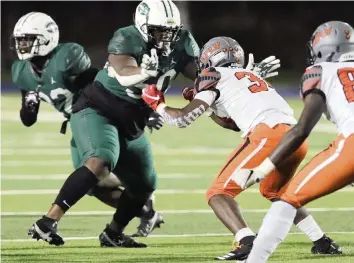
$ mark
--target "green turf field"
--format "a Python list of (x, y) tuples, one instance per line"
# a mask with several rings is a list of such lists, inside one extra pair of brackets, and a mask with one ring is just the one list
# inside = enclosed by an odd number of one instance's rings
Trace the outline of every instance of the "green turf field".
[[(166, 126), (150, 136), (155, 156), (156, 166), (159, 176), (159, 182), (156, 194), (156, 208), (162, 212), (166, 223), (149, 238), (143, 240), (150, 246), (145, 249), (114, 249), (100, 248), (97, 237), (111, 219), (112, 210), (92, 197), (85, 197), (66, 215), (59, 225), (60, 232), (66, 239), (66, 244), (62, 247), (50, 247), (46, 242), (32, 242), (27, 236), (27, 231), (31, 224), (47, 211), (66, 176), (72, 172), (69, 145), (70, 131), (65, 136), (59, 133), (61, 116), (52, 110), (49, 106), (42, 103), (38, 122), (31, 128), (24, 127), (19, 119), (20, 98), (15, 96), (2, 95), (1, 180), (2, 215), (1, 230), (2, 262), (186, 262), (215, 262), (212, 258), (230, 250), (233, 238), (216, 218), (206, 203), (204, 193), (228, 155), (240, 143), (240, 135), (231, 131), (221, 129), (205, 116), (185, 130)], [(344, 255), (340, 257), (331, 257), (315, 256), (310, 254), (311, 242), (295, 228), (268, 262), (310, 262), (345, 263), (354, 262), (354, 188), (348, 187), (338, 192), (309, 204), (314, 216), (325, 231), (343, 247)], [(238, 200), (245, 212), (245, 217), (256, 232), (270, 204), (260, 196), (256, 188), (252, 188), (239, 196)], [(335, 138), (335, 127), (323, 119), (310, 137), (310, 150), (306, 160), (325, 147)], [(126, 231), (129, 235), (134, 231), (139, 221), (134, 220)], [(298, 114), (301, 107), (301, 102), (292, 100), (290, 102)], [(184, 104), (183, 101), (167, 97), (167, 102), (176, 105)]]

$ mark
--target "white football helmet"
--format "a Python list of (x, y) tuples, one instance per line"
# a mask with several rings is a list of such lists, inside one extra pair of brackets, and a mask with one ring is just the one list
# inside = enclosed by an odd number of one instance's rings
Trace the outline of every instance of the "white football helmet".
[(59, 39), (59, 30), (57, 25), (53, 19), (46, 14), (38, 12), (31, 12), (21, 17), (15, 25), (12, 37), (15, 43), (11, 46), (15, 48), (19, 59), (21, 60), (25, 60), (33, 58), (35, 56), (44, 56), (48, 54), (58, 45)]
[(352, 60), (354, 55), (354, 28), (347, 23), (339, 21), (330, 21), (320, 25), (315, 31), (307, 45), (308, 52), (308, 56), (307, 61), (308, 66), (318, 63), (327, 61), (328, 62), (334, 61), (338, 61), (346, 57)]
[(156, 48), (162, 50), (164, 55), (168, 55), (171, 51), (171, 44), (178, 40), (180, 31), (182, 27), (180, 13), (176, 5), (170, 0), (143, 0), (138, 6), (136, 10), (134, 19), (135, 23), (135, 27), (139, 30), (145, 42), (154, 44)]

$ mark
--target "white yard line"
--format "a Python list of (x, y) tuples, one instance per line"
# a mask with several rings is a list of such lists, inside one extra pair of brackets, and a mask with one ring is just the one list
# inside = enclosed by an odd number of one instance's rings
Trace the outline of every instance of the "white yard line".
[[(61, 123), (61, 122), (66, 119), (60, 113), (56, 112), (51, 112), (41, 111), (39, 115), (38, 116), (38, 121), (40, 122), (57, 123)], [(334, 124), (328, 123), (320, 123), (315, 126), (315, 127), (313, 131), (315, 132), (324, 133), (335, 133), (338, 131), (337, 130)], [(19, 122), (20, 120), (19, 115), (17, 111), (2, 111), (1, 117), (1, 121), (12, 122)]]
[[(159, 235), (155, 234), (149, 235), (148, 238), (179, 238), (200, 237), (208, 237), (229, 236), (233, 236), (229, 233), (205, 233), (201, 234), (163, 234)], [(29, 238), (27, 239), (5, 239), (1, 240), (1, 243), (12, 243), (29, 242), (38, 241)], [(84, 240), (94, 240), (99, 238), (96, 236), (87, 236), (85, 237), (65, 237), (64, 239), (65, 241)], [(337, 231), (332, 232), (326, 232), (326, 234), (331, 235), (329, 234), (348, 235), (353, 235), (354, 233), (354, 232), (346, 231)], [(288, 234), (291, 235), (304, 235), (303, 233), (299, 232), (292, 232)]]
[[(213, 214), (213, 211), (210, 209), (206, 210), (159, 210), (160, 213), (165, 214)], [(78, 211), (74, 212), (70, 211), (66, 213), (66, 216), (84, 216), (105, 215), (112, 215), (115, 211)], [(339, 207), (337, 208), (307, 208), (308, 211), (313, 212), (350, 212), (354, 211), (354, 207)], [(44, 212), (32, 211), (30, 212), (2, 212), (0, 216), (11, 216), (15, 217), (30, 216), (40, 216), (46, 213)], [(242, 209), (242, 212), (247, 213), (266, 213), (269, 209)]]
[[(8, 195), (42, 195), (57, 194), (59, 190), (60, 189), (27, 189), (25, 190), (2, 190), (0, 193), (1, 196)], [(164, 195), (181, 194), (205, 194), (206, 190), (207, 189), (160, 189), (155, 191), (156, 194)], [(349, 193), (354, 193), (354, 187), (346, 187), (336, 192)], [(256, 193), (259, 194), (259, 190), (256, 188), (250, 188), (243, 192), (242, 194)]]
[[(190, 154), (191, 155), (208, 155), (212, 156), (219, 155), (226, 156), (234, 150), (233, 146), (229, 148), (207, 147), (198, 147), (176, 148), (169, 148), (171, 149), (166, 148), (152, 147), (154, 155), (174, 156)], [(30, 155), (28, 156), (34, 155), (38, 156), (39, 155), (48, 155), (69, 156), (70, 154), (69, 144), (67, 148), (53, 148), (51, 144), (50, 147), (46, 148), (33, 149), (29, 148), (1, 148), (1, 156), (11, 156), (16, 155), (25, 156)], [(237, 145), (235, 143), (235, 148)]]
[[(66, 165), (68, 166), (72, 166), (72, 161), (70, 160), (44, 160), (40, 161), (36, 160), (27, 160), (15, 161), (5, 160), (7, 161), (2, 161), (1, 166), (4, 167), (45, 167), (62, 166)], [(222, 165), (224, 161), (223, 159), (217, 160), (213, 159), (199, 160), (192, 160), (179, 159), (175, 160), (167, 160), (167, 161), (160, 164), (160, 165), (169, 166), (218, 166)]]
[[(61, 181), (65, 179), (70, 175), (68, 174), (63, 174), (41, 175), (28, 175), (24, 174), (22, 175), (1, 175), (1, 177), (0, 177), (2, 181), (35, 181), (39, 180), (44, 181)], [(208, 178), (211, 176), (200, 174), (196, 174), (176, 173), (167, 173), (163, 174), (158, 174), (158, 178), (163, 179), (186, 179), (184, 180), (199, 178)]]

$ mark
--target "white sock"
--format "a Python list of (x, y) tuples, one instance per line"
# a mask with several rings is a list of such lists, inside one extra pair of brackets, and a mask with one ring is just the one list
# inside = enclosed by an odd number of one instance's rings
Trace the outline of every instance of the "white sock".
[(297, 227), (298, 228), (309, 237), (312, 242), (316, 241), (323, 237), (324, 233), (321, 229), (320, 227), (310, 214), (309, 216), (308, 216), (296, 225)]
[(238, 231), (235, 236), (235, 241), (239, 242), (239, 241), (245, 237), (250, 236), (255, 236), (255, 234), (250, 228), (246, 227), (247, 228), (244, 228)]
[(252, 250), (246, 262), (249, 263), (261, 263), (266, 262), (269, 257), (275, 250), (278, 245), (283, 241), (290, 230), (294, 219), (296, 215), (297, 209), (289, 204), (285, 202), (281, 201), (275, 201), (272, 205), (265, 217), (262, 224), (258, 234), (253, 244)]

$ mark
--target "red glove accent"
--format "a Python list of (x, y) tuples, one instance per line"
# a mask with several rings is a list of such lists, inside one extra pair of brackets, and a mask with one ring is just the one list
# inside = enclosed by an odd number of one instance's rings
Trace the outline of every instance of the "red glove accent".
[(187, 87), (183, 89), (182, 94), (182, 95), (185, 100), (192, 101), (194, 98), (195, 94), (195, 90), (192, 88)]
[(156, 84), (150, 84), (152, 85), (147, 85), (147, 86), (142, 92), (142, 98), (155, 112), (158, 105), (165, 102), (165, 99), (162, 91), (157, 90)]

